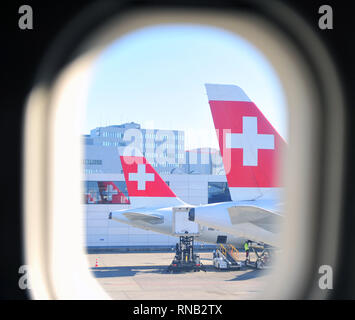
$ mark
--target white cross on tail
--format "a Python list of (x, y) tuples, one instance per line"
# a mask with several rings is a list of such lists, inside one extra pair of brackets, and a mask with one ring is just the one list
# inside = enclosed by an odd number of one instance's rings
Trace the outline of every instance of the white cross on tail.
[(137, 189), (140, 190), (145, 190), (146, 188), (146, 182), (152, 182), (155, 180), (154, 173), (146, 173), (146, 165), (144, 164), (138, 164), (138, 168), (137, 173), (129, 173), (129, 181), (136, 181), (138, 182), (138, 186)]
[(117, 195), (118, 193), (118, 191), (114, 189), (112, 185), (107, 185), (107, 187), (105, 191), (104, 190), (103, 194), (108, 197), (107, 198), (108, 201), (112, 201), (113, 195)]
[(271, 134), (257, 134), (257, 117), (243, 117), (243, 133), (226, 133), (226, 148), (231, 148), (243, 149), (243, 166), (258, 166), (258, 149), (275, 149), (274, 143), (275, 137)]

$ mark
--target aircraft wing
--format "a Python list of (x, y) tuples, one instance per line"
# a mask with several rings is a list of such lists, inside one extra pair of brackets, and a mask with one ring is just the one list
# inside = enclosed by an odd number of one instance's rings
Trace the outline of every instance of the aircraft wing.
[(270, 232), (274, 233), (278, 232), (283, 219), (281, 215), (275, 212), (268, 209), (265, 209), (261, 207), (253, 206), (231, 206), (228, 210), (232, 225), (236, 225), (245, 223), (249, 223), (253, 224), (258, 227)]
[(237, 206), (233, 206), (228, 208), (229, 217), (233, 226), (243, 231), (244, 236), (248, 239), (259, 242), (262, 242), (270, 244), (275, 245), (273, 240), (272, 234), (277, 234), (280, 230), (283, 221), (283, 217), (279, 213), (269, 209), (261, 207), (248, 205), (241, 205)]
[(147, 210), (145, 209), (135, 208), (134, 208), (126, 210), (118, 211), (111, 213), (111, 219), (112, 217), (115, 221), (115, 218), (119, 218), (123, 223), (125, 219), (131, 222), (143, 222), (153, 224), (160, 224), (164, 222), (164, 217), (160, 215), (151, 213)]

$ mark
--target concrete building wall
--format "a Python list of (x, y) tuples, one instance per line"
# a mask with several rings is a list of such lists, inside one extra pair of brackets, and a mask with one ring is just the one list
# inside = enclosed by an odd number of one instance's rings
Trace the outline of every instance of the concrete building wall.
[[(108, 215), (110, 211), (122, 209), (128, 209), (132, 205), (110, 204), (88, 204), (83, 205), (85, 214), (84, 221), (86, 232), (87, 247), (109, 247), (158, 246), (171, 246), (175, 245), (177, 238), (133, 227), (108, 219)], [(186, 175), (172, 174), (170, 175), (162, 175), (163, 180), (168, 181), (175, 194), (187, 203), (196, 205), (208, 203), (208, 182), (226, 182), (226, 177), (222, 175)], [(124, 181), (124, 174), (88, 174), (85, 181)]]

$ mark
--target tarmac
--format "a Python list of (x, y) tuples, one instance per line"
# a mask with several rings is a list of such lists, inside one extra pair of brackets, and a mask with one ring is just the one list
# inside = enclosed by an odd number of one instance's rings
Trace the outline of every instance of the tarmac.
[[(88, 254), (89, 263), (94, 276), (104, 289), (113, 299), (122, 300), (223, 300), (258, 299), (262, 298), (263, 289), (268, 282), (270, 270), (245, 269), (241, 270), (218, 270), (213, 267), (212, 260), (212, 252), (201, 252), (200, 257), (206, 271), (179, 273), (168, 273), (167, 269), (174, 257), (174, 252), (151, 252), (147, 253), (95, 253)], [(239, 260), (245, 260), (244, 253), (239, 253)]]

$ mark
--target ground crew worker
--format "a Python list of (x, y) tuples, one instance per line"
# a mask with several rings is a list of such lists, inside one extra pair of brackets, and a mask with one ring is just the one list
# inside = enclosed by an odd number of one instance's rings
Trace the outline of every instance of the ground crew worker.
[(244, 248), (246, 255), (246, 261), (249, 261), (249, 242), (245, 242), (244, 244)]

